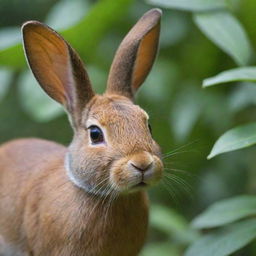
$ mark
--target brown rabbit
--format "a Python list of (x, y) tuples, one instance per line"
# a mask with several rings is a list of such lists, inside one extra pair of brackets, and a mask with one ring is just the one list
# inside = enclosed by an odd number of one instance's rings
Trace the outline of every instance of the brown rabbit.
[(138, 106), (133, 103), (134, 94), (144, 81), (152, 66), (157, 51), (160, 28), (161, 11), (153, 8), (141, 18), (124, 39), (117, 52), (110, 71), (105, 95), (96, 95), (93, 91), (87, 74), (79, 57), (67, 42), (52, 29), (37, 21), (26, 22), (22, 28), (25, 53), (32, 72), (41, 86), (49, 96), (63, 105), (68, 113), (74, 132), (73, 140), (68, 148), (50, 141), (35, 139), (22, 139), (9, 142), (0, 147), (0, 256), (9, 256), (134, 256), (138, 254), (143, 245), (147, 233), (148, 217), (148, 199), (144, 189), (158, 181), (162, 175), (163, 166), (159, 147), (152, 138), (148, 124), (148, 115)]

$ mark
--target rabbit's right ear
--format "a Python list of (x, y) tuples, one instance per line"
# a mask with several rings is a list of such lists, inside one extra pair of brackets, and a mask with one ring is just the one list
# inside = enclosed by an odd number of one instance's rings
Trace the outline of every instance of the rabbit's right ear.
[(29, 21), (22, 26), (24, 49), (30, 67), (35, 77), (45, 92), (52, 98), (63, 105), (71, 115), (72, 120), (75, 127), (79, 122), (81, 117), (81, 113), (86, 104), (94, 95), (87, 73), (80, 58), (67, 42), (56, 32), (49, 27), (37, 21)]

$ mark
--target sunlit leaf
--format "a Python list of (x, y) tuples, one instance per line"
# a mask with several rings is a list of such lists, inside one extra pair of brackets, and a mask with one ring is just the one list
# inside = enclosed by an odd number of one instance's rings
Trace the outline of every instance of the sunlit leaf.
[(256, 219), (252, 219), (250, 220), (242, 221), (242, 222), (230, 225), (228, 228), (218, 231), (211, 233), (213, 234), (206, 235), (200, 239), (190, 246), (184, 255), (187, 256), (225, 256), (230, 254), (245, 246), (249, 243), (256, 238)]
[(208, 157), (208, 159), (212, 158), (217, 155), (227, 152), (232, 151), (250, 146), (256, 144), (256, 123), (252, 123), (244, 125), (232, 129), (223, 134), (217, 141), (213, 147), (212, 151)]
[(63, 108), (57, 103), (48, 96), (41, 88), (35, 79), (30, 71), (26, 71), (21, 77), (19, 83), (20, 100), (21, 104), (24, 109), (35, 121), (42, 122), (47, 122), (63, 114)]
[(217, 202), (211, 206), (205, 211), (198, 216), (193, 220), (192, 225), (197, 228), (210, 228), (219, 226), (227, 224), (249, 216), (256, 215), (256, 196), (248, 195), (245, 195), (223, 200)]
[(222, 9), (226, 7), (226, 2), (223, 0), (145, 0), (149, 3), (155, 5), (161, 6), (161, 7), (177, 9), (189, 11), (207, 11), (211, 10)]
[(11, 82), (12, 72), (10, 70), (6, 69), (0, 69), (0, 102), (3, 99), (7, 92)]
[[(123, 17), (128, 10), (130, 5), (132, 4), (134, 0), (120, 0), (116, 1), (110, 0), (102, 0), (93, 5), (91, 9), (87, 13), (83, 13), (85, 17), (81, 19), (79, 23), (75, 25), (60, 32), (69, 43), (78, 51), (82, 58), (86, 59), (87, 61), (92, 57), (97, 46), (100, 41), (108, 30), (113, 28), (118, 21), (123, 18)], [(19, 44), (2, 50), (0, 53), (0, 66), (9, 66), (17, 68), (21, 68), (25, 66), (25, 60), (21, 44)]]
[(240, 67), (242, 68), (237, 68), (229, 70), (222, 72), (215, 76), (204, 80), (203, 83), (203, 87), (207, 87), (219, 84), (232, 82), (243, 81), (247, 81), (256, 82), (256, 67)]
[(245, 65), (249, 63), (250, 58), (253, 54), (251, 46), (247, 35), (242, 26), (239, 22), (231, 13), (223, 11), (217, 12), (206, 12), (194, 14), (194, 21), (204, 34), (226, 53), (231, 56), (238, 65)]

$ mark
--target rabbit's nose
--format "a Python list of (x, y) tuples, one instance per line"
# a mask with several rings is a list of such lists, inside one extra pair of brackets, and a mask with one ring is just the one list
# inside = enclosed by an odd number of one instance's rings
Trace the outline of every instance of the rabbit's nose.
[(133, 155), (131, 158), (128, 163), (131, 167), (143, 173), (150, 169), (153, 165), (154, 160), (151, 154), (145, 151), (138, 153)]
[(130, 162), (131, 166), (133, 166), (133, 167), (141, 172), (145, 172), (152, 166), (153, 162), (149, 163), (150, 164), (146, 163), (136, 163)]

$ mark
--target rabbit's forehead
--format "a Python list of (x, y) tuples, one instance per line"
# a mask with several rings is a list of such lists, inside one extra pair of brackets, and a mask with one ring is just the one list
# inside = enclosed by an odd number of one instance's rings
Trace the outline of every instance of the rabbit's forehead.
[(139, 124), (143, 124), (147, 123), (148, 118), (148, 114), (142, 109), (138, 106), (129, 101), (119, 100), (111, 100), (109, 101), (101, 101), (91, 107), (87, 121), (91, 120), (96, 120), (102, 126), (109, 127), (119, 125), (126, 125), (132, 121), (133, 125)]

